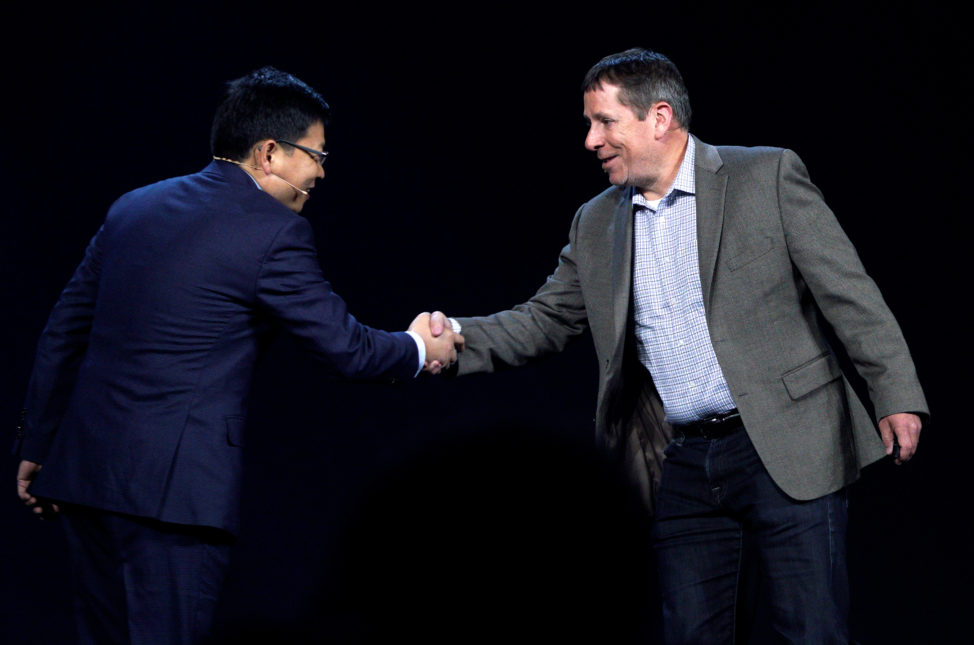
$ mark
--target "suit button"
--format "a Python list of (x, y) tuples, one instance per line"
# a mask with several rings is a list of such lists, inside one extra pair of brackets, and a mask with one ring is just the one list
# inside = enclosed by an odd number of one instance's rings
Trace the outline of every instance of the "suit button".
[(26, 409), (22, 409), (19, 416), (19, 422), (16, 428), (16, 439), (22, 439), (25, 437), (25, 433), (24, 428), (27, 411)]

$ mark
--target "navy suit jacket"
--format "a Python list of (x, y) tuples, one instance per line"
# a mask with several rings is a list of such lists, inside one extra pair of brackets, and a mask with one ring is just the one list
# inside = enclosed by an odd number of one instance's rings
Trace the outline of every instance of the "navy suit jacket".
[(407, 334), (383, 332), (358, 323), (321, 275), (310, 223), (262, 191), (242, 169), (217, 160), (197, 174), (167, 180), (127, 193), (114, 204), (53, 311), (40, 340), (26, 400), (24, 422), (18, 438), (21, 458), (44, 464), (30, 491), (38, 496), (177, 523), (237, 530), (245, 406), (257, 355), (271, 331), (282, 328), (342, 377), (412, 377), (419, 366), (417, 346)]

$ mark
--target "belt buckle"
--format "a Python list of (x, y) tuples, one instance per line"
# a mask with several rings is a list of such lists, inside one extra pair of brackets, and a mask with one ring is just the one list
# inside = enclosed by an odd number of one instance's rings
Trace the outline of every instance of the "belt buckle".
[(712, 440), (720, 436), (719, 432), (711, 434), (711, 428), (718, 430), (721, 428), (723, 422), (719, 421), (708, 422), (700, 424), (698, 428), (699, 435), (703, 438), (708, 440)]
[(735, 411), (719, 414), (705, 420), (698, 426), (700, 435), (702, 437), (709, 440), (715, 439), (723, 436), (727, 434), (727, 423), (740, 418), (739, 412)]

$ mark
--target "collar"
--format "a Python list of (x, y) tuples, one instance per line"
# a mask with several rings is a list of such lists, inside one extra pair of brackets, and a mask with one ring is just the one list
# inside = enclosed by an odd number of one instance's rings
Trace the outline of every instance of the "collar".
[(241, 167), (239, 162), (232, 161), (228, 159), (220, 158), (214, 156), (210, 166), (216, 165), (222, 169), (226, 168), (228, 173), (233, 173), (235, 172), (228, 167), (232, 166), (236, 166), (236, 171), (244, 175), (253, 182), (256, 187), (263, 192), (263, 190), (255, 178), (247, 172)]
[(639, 192), (634, 187), (630, 187), (633, 206), (648, 208), (655, 212), (658, 208), (660, 203), (667, 199), (676, 191), (691, 195), (695, 195), (695, 159), (696, 143), (694, 138), (688, 135), (686, 150), (677, 175), (670, 189), (663, 198), (656, 200), (648, 200)]

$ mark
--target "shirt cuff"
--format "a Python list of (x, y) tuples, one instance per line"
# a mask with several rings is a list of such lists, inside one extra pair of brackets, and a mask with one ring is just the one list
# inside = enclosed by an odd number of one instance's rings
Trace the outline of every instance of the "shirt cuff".
[(455, 319), (451, 317), (452, 318), (448, 318), (451, 325), (452, 331), (457, 334), (461, 333), (462, 328), (459, 322)]
[(422, 370), (425, 364), (426, 358), (426, 351), (425, 344), (421, 337), (417, 332), (411, 331), (406, 331), (406, 333), (412, 337), (416, 343), (418, 351), (419, 361), (418, 368), (413, 377), (417, 376)]

